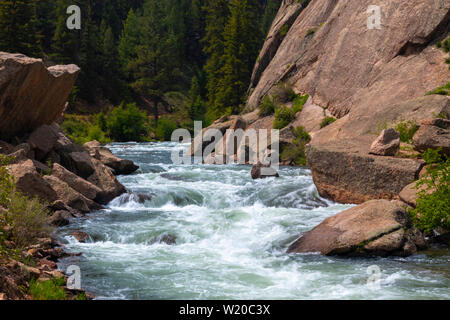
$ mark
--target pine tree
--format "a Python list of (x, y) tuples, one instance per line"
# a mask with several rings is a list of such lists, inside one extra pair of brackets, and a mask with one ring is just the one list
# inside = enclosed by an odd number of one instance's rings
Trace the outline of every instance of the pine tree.
[(136, 49), (141, 42), (139, 21), (133, 9), (130, 9), (122, 31), (118, 47), (120, 63), (126, 76), (129, 78), (131, 66), (130, 63), (137, 58)]
[(219, 91), (219, 80), (221, 77), (221, 71), (223, 67), (224, 43), (223, 33), (228, 20), (229, 14), (228, 0), (208, 0), (204, 10), (206, 14), (206, 19), (205, 36), (202, 40), (204, 44), (204, 52), (207, 56), (207, 61), (204, 67), (207, 75), (207, 89), (208, 117), (212, 119), (217, 118), (220, 114), (220, 110), (218, 110), (215, 104), (217, 92)]
[(268, 2), (266, 6), (262, 20), (261, 25), (263, 35), (267, 35), (271, 27), (273, 21), (279, 9), (281, 4), (281, 0), (268, 0)]
[(40, 56), (42, 52), (36, 30), (36, 5), (35, 0), (2, 0), (0, 3), (0, 50), (5, 51), (24, 54), (30, 56)]
[(222, 62), (223, 66), (221, 70), (222, 77), (219, 82), (219, 90), (216, 95), (215, 106), (223, 113), (239, 113), (241, 110), (241, 105), (244, 103), (245, 95), (250, 79), (253, 66), (257, 56), (261, 41), (261, 33), (258, 25), (254, 23), (256, 20), (257, 4), (257, 0), (231, 0), (230, 5), (231, 16), (224, 30), (224, 54), (222, 57)]
[(139, 18), (140, 33), (139, 45), (136, 46), (135, 51), (137, 56), (128, 63), (128, 69), (133, 79), (132, 87), (139, 95), (145, 99), (149, 99), (154, 105), (153, 110), (156, 122), (159, 116), (158, 108), (161, 104), (168, 109), (168, 105), (164, 98), (164, 94), (169, 91), (174, 89), (181, 75), (179, 64), (177, 48), (177, 37), (164, 23), (165, 13), (163, 9), (163, 4), (158, 0), (147, 0), (145, 4), (143, 16)]

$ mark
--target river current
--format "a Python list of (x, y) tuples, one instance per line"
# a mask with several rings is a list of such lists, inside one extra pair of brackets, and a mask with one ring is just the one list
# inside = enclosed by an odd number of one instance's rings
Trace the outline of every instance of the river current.
[[(237, 165), (173, 165), (170, 158), (171, 151), (187, 146), (174, 143), (127, 143), (108, 146), (117, 155), (134, 161), (141, 167), (134, 175), (117, 177), (131, 193), (123, 195), (109, 203), (106, 209), (91, 214), (58, 231), (69, 252), (81, 252), (82, 256), (66, 258), (58, 264), (63, 271), (72, 264), (80, 267), (82, 287), (96, 295), (98, 299), (450, 299), (450, 254), (448, 250), (432, 250), (406, 258), (353, 258), (325, 257), (318, 254), (286, 254), (287, 247), (303, 232), (310, 230), (326, 218), (351, 207), (331, 202), (320, 197), (312, 181), (311, 172), (306, 168), (280, 167), (280, 177), (254, 181), (250, 177), (250, 167)], [(91, 239), (86, 243), (80, 243), (69, 234), (76, 229), (88, 233)], [(373, 269), (380, 271), (378, 285), (373, 285)]]

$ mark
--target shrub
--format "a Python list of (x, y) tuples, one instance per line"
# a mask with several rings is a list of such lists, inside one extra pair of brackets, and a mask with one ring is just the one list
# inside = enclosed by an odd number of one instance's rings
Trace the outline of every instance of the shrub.
[(281, 129), (285, 127), (295, 119), (295, 113), (293, 109), (283, 106), (285, 107), (278, 108), (275, 112), (274, 130), (275, 129)]
[(309, 97), (309, 95), (307, 94), (303, 96), (301, 95), (297, 95), (294, 100), (293, 107), (293, 109), (295, 113), (303, 111), (302, 110), (304, 105), (307, 101)]
[(335, 122), (337, 120), (334, 117), (326, 116), (322, 121), (320, 125), (320, 128), (323, 128)]
[(398, 132), (400, 133), (400, 139), (402, 142), (409, 143), (411, 142), (414, 135), (418, 130), (420, 127), (413, 121), (408, 121), (404, 122), (401, 122), (396, 125), (394, 129)]
[(141, 111), (134, 103), (125, 105), (125, 107), (122, 105), (113, 109), (106, 121), (106, 126), (111, 138), (116, 141), (126, 142), (127, 141), (141, 141), (146, 132), (147, 115), (145, 111)]
[(171, 140), (172, 132), (176, 130), (178, 126), (177, 126), (176, 122), (168, 118), (163, 118), (159, 119), (155, 134), (156, 134), (157, 139), (165, 141), (169, 141)]
[(51, 229), (46, 221), (48, 221), (49, 213), (45, 205), (36, 198), (31, 199), (23, 195), (15, 189), (13, 178), (9, 174), (5, 167), (9, 159), (1, 155), (0, 160), (1, 165), (0, 170), (0, 205), (8, 210), (0, 212), (0, 241), (8, 240), (13, 241), (16, 247), (21, 248), (34, 243), (37, 238), (49, 236)]
[(450, 82), (445, 85), (435, 90), (429, 92), (425, 95), (432, 95), (434, 94), (448, 96), (450, 95)]
[(66, 300), (66, 294), (63, 287), (64, 283), (64, 277), (59, 279), (54, 279), (43, 281), (36, 281), (34, 278), (30, 283), (29, 292), (34, 300)]
[[(422, 188), (417, 199), (417, 205), (415, 209), (409, 211), (411, 218), (417, 227), (426, 233), (429, 233), (437, 228), (441, 227), (448, 231), (450, 230), (450, 174), (449, 170), (450, 166), (450, 160), (446, 155), (441, 153), (441, 149), (437, 150), (428, 149), (422, 156), (428, 165), (424, 177), (417, 182), (417, 189)], [(435, 190), (431, 195), (430, 190)]]
[(266, 94), (263, 98), (259, 106), (259, 116), (264, 117), (272, 115), (275, 111), (276, 106), (273, 100), (270, 96)]
[(310, 142), (311, 138), (309, 134), (305, 131), (303, 127), (299, 127), (295, 128), (292, 132), (295, 138), (293, 140), (293, 145), (284, 146), (280, 157), (282, 161), (289, 161), (296, 165), (306, 165), (306, 161), (305, 146)]
[(285, 37), (287, 34), (289, 30), (289, 26), (290, 25), (286, 24), (284, 25), (283, 25), (279, 32), (282, 37)]
[(294, 100), (296, 96), (296, 94), (291, 84), (283, 82), (279, 82), (278, 85), (271, 90), (273, 99), (275, 103), (286, 103)]

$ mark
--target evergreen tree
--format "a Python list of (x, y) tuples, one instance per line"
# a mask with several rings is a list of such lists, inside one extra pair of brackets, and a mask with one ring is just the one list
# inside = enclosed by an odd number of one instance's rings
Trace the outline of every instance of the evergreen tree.
[(273, 21), (279, 9), (281, 4), (281, 0), (268, 0), (268, 2), (266, 6), (262, 20), (261, 25), (263, 35), (267, 35), (271, 27)]
[(207, 75), (207, 86), (208, 117), (211, 118), (217, 118), (220, 114), (220, 110), (218, 110), (215, 104), (217, 92), (219, 91), (219, 80), (221, 77), (221, 71), (223, 67), (224, 43), (223, 33), (228, 20), (229, 14), (228, 0), (208, 0), (204, 9), (206, 16), (205, 36), (203, 40), (204, 44), (204, 53), (208, 56), (207, 61), (204, 67)]
[(169, 91), (174, 89), (181, 75), (179, 68), (178, 52), (176, 51), (177, 45), (177, 37), (165, 24), (165, 13), (163, 9), (163, 4), (157, 0), (147, 0), (145, 3), (143, 16), (139, 18), (140, 32), (140, 39), (139, 44), (136, 48), (136, 58), (130, 61), (128, 65), (128, 69), (133, 79), (132, 87), (139, 95), (145, 99), (149, 99), (153, 104), (153, 111), (156, 122), (159, 117), (158, 108), (161, 104), (168, 109), (168, 105), (164, 98), (164, 94)]
[(2, 0), (0, 3), (0, 50), (5, 51), (24, 54), (30, 56), (40, 56), (42, 52), (36, 30), (36, 5), (35, 0)]
[(243, 104), (245, 99), (245, 94), (250, 80), (252, 69), (256, 59), (261, 42), (261, 33), (258, 25), (253, 22), (256, 21), (257, 4), (257, 0), (231, 0), (230, 5), (231, 16), (225, 28), (224, 35), (224, 54), (222, 57), (223, 66), (221, 70), (222, 77), (219, 82), (219, 90), (216, 95), (215, 106), (223, 113), (239, 113), (241, 110), (241, 104)]

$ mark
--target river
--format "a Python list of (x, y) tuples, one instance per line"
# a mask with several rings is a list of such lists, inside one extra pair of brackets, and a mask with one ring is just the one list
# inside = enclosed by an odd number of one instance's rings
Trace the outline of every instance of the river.
[[(80, 266), (82, 287), (96, 295), (98, 299), (450, 299), (450, 254), (448, 250), (433, 250), (406, 258), (351, 258), (327, 257), (316, 254), (286, 254), (287, 247), (303, 232), (310, 230), (325, 219), (352, 206), (333, 203), (320, 197), (313, 183), (310, 171), (306, 168), (280, 167), (280, 177), (254, 181), (250, 178), (250, 166), (174, 165), (169, 158), (172, 150), (186, 147), (175, 143), (129, 143), (109, 145), (115, 155), (135, 161), (141, 168), (134, 175), (117, 177), (134, 195), (124, 195), (112, 201), (105, 210), (94, 212), (57, 231), (69, 252), (81, 252), (82, 256), (63, 259), (58, 265), (63, 271), (70, 265)], [(381, 272), (379, 286), (368, 284), (370, 266), (377, 266)], [(86, 243), (79, 243), (69, 234), (75, 230), (85, 231), (92, 238)]]

